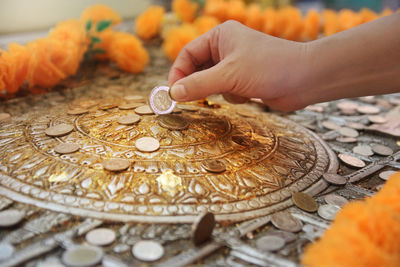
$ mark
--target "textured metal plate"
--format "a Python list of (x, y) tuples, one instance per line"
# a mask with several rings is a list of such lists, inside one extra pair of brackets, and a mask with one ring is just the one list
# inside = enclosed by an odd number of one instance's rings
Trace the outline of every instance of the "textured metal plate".
[[(224, 104), (219, 108), (200, 107), (196, 112), (184, 111), (180, 114), (191, 124), (184, 131), (173, 131), (160, 127), (154, 115), (145, 115), (137, 125), (119, 125), (116, 121), (118, 117), (134, 112), (115, 108), (102, 111), (97, 104), (106, 100), (93, 101), (84, 103), (86, 107), (93, 104), (88, 113), (81, 115), (67, 115), (68, 104), (64, 103), (52, 108), (33, 111), (26, 110), (25, 115), (0, 125), (0, 154), (1, 162), (0, 193), (16, 201), (32, 204), (46, 209), (78, 215), (117, 221), (162, 222), (192, 222), (198, 213), (207, 210), (213, 212), (218, 221), (240, 221), (267, 214), (291, 205), (291, 192), (304, 191), (314, 195), (323, 190), (327, 185), (320, 178), (326, 171), (335, 172), (338, 167), (336, 157), (318, 136), (295, 123), (272, 114), (254, 111), (255, 117), (243, 117), (236, 111), (244, 107)], [(135, 148), (134, 141), (142, 136), (152, 136), (160, 141), (161, 149), (152, 153), (142, 153)], [(131, 167), (124, 172), (114, 173), (103, 170), (101, 162), (110, 158), (122, 158), (131, 161)], [(68, 135), (56, 138), (45, 136), (45, 128), (62, 123), (74, 124), (74, 131)], [(222, 174), (209, 173), (200, 166), (203, 159), (221, 159), (226, 165), (227, 170)], [(70, 142), (79, 144), (81, 148), (77, 153), (61, 155), (54, 152), (54, 147), (61, 142)], [(156, 179), (162, 171), (172, 169), (179, 178), (174, 189)], [(72, 105), (80, 105), (76, 100)]]

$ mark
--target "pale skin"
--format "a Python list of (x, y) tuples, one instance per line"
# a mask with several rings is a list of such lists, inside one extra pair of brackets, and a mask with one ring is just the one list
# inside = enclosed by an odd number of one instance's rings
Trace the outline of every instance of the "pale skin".
[(244, 103), (250, 98), (260, 98), (269, 107), (276, 110), (289, 111), (300, 109), (311, 104), (344, 98), (400, 92), (400, 13), (396, 13), (330, 36), (309, 42), (294, 42), (281, 39), (250, 29), (236, 21), (228, 21), (214, 28), (185, 46), (178, 56), (170, 70), (168, 81), (171, 87), (170, 95), (177, 101), (190, 101), (204, 98), (213, 94), (223, 94), (228, 101), (235, 103)]

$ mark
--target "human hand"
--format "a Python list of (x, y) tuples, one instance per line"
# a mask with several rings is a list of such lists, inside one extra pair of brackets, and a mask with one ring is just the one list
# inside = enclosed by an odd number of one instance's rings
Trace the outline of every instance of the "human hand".
[(307, 43), (299, 43), (276, 38), (251, 29), (235, 21), (228, 21), (214, 28), (185, 46), (178, 56), (169, 73), (169, 84), (173, 85), (171, 89), (171, 97), (178, 101), (190, 101), (203, 98), (213, 94), (222, 93), (228, 102), (243, 103), (250, 98), (261, 98), (266, 105), (273, 109), (287, 111), (303, 108), (309, 104), (303, 85), (308, 73), (308, 57), (309, 51)]

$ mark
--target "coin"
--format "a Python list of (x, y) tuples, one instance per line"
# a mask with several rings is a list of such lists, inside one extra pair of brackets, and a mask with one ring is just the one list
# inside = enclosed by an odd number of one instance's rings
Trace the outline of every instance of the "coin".
[(347, 127), (342, 127), (338, 129), (339, 133), (343, 136), (350, 137), (354, 137), (352, 138), (358, 137), (359, 133), (355, 130), (351, 128)]
[(342, 109), (340, 110), (341, 114), (346, 115), (355, 115), (357, 113), (355, 109)]
[(368, 116), (368, 120), (372, 123), (380, 124), (388, 122), (387, 121), (387, 119), (382, 116), (378, 115), (370, 115), (372, 116)]
[(125, 110), (134, 109), (138, 107), (143, 106), (143, 104), (141, 103), (134, 102), (132, 103), (124, 103), (120, 104), (118, 108), (122, 110)]
[(210, 172), (217, 173), (221, 173), (225, 171), (226, 169), (226, 167), (222, 160), (214, 159), (206, 159), (208, 160), (204, 160), (201, 162), (201, 166), (206, 170)]
[(340, 209), (341, 208), (335, 205), (330, 204), (326, 204), (324, 205), (319, 206), (318, 211), (318, 215), (322, 218), (326, 220), (333, 220), (336, 215), (336, 214)]
[(341, 137), (336, 138), (336, 141), (343, 143), (352, 143), (357, 142), (357, 139), (353, 137), (345, 137), (341, 136)]
[(182, 130), (186, 129), (189, 125), (189, 123), (186, 119), (181, 116), (177, 115), (165, 114), (167, 115), (160, 115), (157, 117), (159, 125), (164, 128), (166, 128), (172, 130)]
[(0, 262), (5, 260), (11, 257), (13, 254), (15, 250), (15, 248), (11, 245), (7, 243), (0, 243)]
[(10, 118), (12, 116), (8, 113), (0, 113), (0, 122), (6, 120)]
[(396, 173), (396, 171), (392, 171), (388, 170), (390, 171), (384, 171), (379, 174), (379, 177), (384, 180), (388, 180), (390, 177), (391, 176)]
[(83, 108), (90, 108), (96, 106), (98, 103), (98, 101), (94, 100), (85, 100), (80, 102), (79, 101), (79, 106)]
[(130, 162), (128, 160), (122, 159), (110, 159), (102, 162), (103, 168), (109, 171), (114, 171), (116, 172), (125, 170), (130, 166)]
[(283, 238), (286, 244), (291, 242), (295, 241), (297, 237), (296, 234), (295, 234), (291, 232), (278, 230), (274, 230), (267, 233), (270, 235), (275, 235), (280, 237)]
[(335, 205), (341, 207), (348, 203), (349, 201), (345, 198), (339, 195), (335, 194), (329, 194), (324, 197), (325, 203)]
[(59, 143), (54, 149), (54, 151), (60, 154), (67, 154), (77, 152), (80, 148), (81, 147), (77, 144), (71, 143)]
[(178, 104), (177, 103), (177, 107), (183, 110), (188, 111), (194, 112), (200, 110), (200, 107), (192, 105)]
[(137, 123), (142, 118), (138, 115), (134, 114), (128, 114), (130, 115), (123, 116), (118, 118), (118, 123), (124, 125), (129, 125)]
[(358, 112), (364, 114), (376, 114), (380, 112), (380, 109), (379, 108), (374, 106), (369, 106), (365, 105), (363, 106), (359, 106), (357, 109)]
[(339, 154), (338, 157), (342, 162), (352, 167), (358, 168), (362, 168), (366, 166), (366, 164), (361, 160), (353, 156), (345, 154)]
[(73, 131), (74, 127), (72, 125), (62, 123), (64, 124), (60, 124), (47, 128), (45, 131), (46, 135), (54, 137), (58, 137), (66, 135)]
[(99, 109), (104, 110), (106, 110), (114, 108), (118, 106), (118, 104), (116, 103), (104, 103), (100, 105), (99, 108)]
[(87, 242), (91, 244), (92, 245), (101, 246), (105, 246), (110, 244), (114, 242), (116, 238), (116, 235), (114, 231), (110, 229), (106, 228), (98, 228), (92, 230), (87, 233), (85, 237)]
[(150, 137), (143, 137), (136, 140), (135, 145), (138, 150), (144, 152), (153, 152), (159, 149), (160, 145), (158, 140), (154, 138)]
[(144, 101), (144, 97), (139, 95), (128, 95), (124, 97), (125, 102), (126, 101), (133, 102), (139, 102)]
[(63, 253), (62, 258), (62, 262), (68, 266), (83, 267), (95, 265), (99, 263), (102, 259), (104, 254), (102, 249), (98, 247), (85, 245), (75, 245), (69, 248)]
[(365, 156), (372, 156), (374, 153), (369, 145), (358, 145), (354, 147), (352, 148), (354, 149), (352, 149), (354, 153)]
[(245, 117), (253, 118), (256, 117), (256, 114), (253, 112), (249, 110), (245, 109), (241, 108), (243, 109), (237, 109), (236, 112), (238, 115)]
[(79, 115), (84, 114), (89, 112), (89, 110), (84, 108), (72, 108), (74, 109), (69, 109), (67, 112), (67, 114), (72, 115)]
[(159, 260), (164, 254), (164, 249), (162, 245), (161, 245), (157, 242), (149, 240), (145, 240), (147, 241), (140, 241), (135, 244), (132, 249), (132, 253), (134, 257), (142, 261), (146, 261), (149, 262)]
[(296, 192), (292, 194), (292, 200), (295, 205), (299, 208), (305, 211), (309, 212), (313, 212), (317, 211), (318, 207), (318, 205), (314, 198), (313, 198), (307, 194), (302, 192)]
[(340, 128), (340, 126), (335, 123), (331, 121), (322, 121), (322, 123), (321, 123), (324, 128), (331, 130), (336, 130)]
[(389, 147), (383, 145), (377, 144), (376, 144), (372, 146), (372, 151), (379, 155), (384, 156), (388, 156), (392, 155), (394, 151)]
[(153, 110), (151, 110), (150, 106), (146, 105), (141, 105), (143, 106), (138, 106), (140, 107), (135, 108), (135, 112), (140, 115), (149, 115), (154, 114)]
[(336, 106), (340, 109), (357, 109), (359, 105), (357, 105), (359, 104), (353, 101), (343, 101), (338, 103), (337, 104)]
[(210, 212), (206, 212), (201, 214), (196, 218), (196, 219), (192, 225), (192, 239), (195, 245), (199, 245), (210, 239), (214, 228), (216, 223), (215, 220), (214, 214)]
[(154, 88), (153, 89), (150, 94), (149, 101), (151, 109), (157, 114), (166, 114), (171, 113), (174, 108), (176, 104), (176, 103), (170, 96), (169, 91), (169, 87), (165, 86), (158, 86)]
[(347, 127), (357, 130), (361, 130), (365, 129), (365, 125), (361, 123), (353, 122), (347, 122), (346, 125)]
[(346, 178), (338, 174), (330, 173), (326, 173), (322, 175), (324, 176), (323, 177), (328, 183), (336, 185), (343, 185), (347, 183), (347, 182)]
[(278, 236), (274, 235), (266, 235), (256, 240), (256, 247), (261, 250), (264, 251), (276, 251), (282, 248), (285, 244), (285, 240), (282, 238)]
[(116, 245), (115, 245), (113, 249), (114, 252), (120, 254), (120, 253), (124, 253), (128, 251), (130, 248), (130, 246), (126, 244), (120, 243)]
[(8, 227), (13, 226), (19, 223), (24, 219), (25, 215), (26, 214), (22, 211), (15, 209), (11, 208), (0, 212), (0, 227)]
[(298, 219), (292, 216), (289, 212), (285, 211), (282, 211), (272, 214), (271, 219), (272, 224), (278, 229), (290, 232), (297, 232), (301, 230), (303, 225), (302, 222)]

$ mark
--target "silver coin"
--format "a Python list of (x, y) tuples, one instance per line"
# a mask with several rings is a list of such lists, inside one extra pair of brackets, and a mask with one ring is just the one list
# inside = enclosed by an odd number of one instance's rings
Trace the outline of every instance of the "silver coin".
[(331, 130), (337, 130), (341, 127), (339, 125), (331, 121), (322, 121), (322, 123), (321, 123), (324, 128)]
[(150, 137), (141, 137), (135, 141), (135, 145), (138, 150), (142, 152), (153, 152), (159, 149), (160, 145), (159, 141), (157, 139)]
[(368, 120), (372, 123), (380, 124), (388, 122), (386, 121), (388, 120), (384, 117), (379, 115), (370, 115), (369, 117), (368, 115)]
[(15, 248), (11, 245), (7, 243), (0, 243), (0, 262), (9, 258), (12, 256), (15, 250)]
[(372, 156), (374, 153), (369, 145), (358, 145), (354, 147), (353, 147), (352, 151), (357, 154), (362, 155), (368, 157), (368, 156)]
[(323, 178), (328, 182), (331, 184), (338, 185), (343, 185), (347, 183), (347, 182), (346, 178), (338, 174), (330, 173), (325, 173), (324, 175), (323, 173)]
[(106, 228), (98, 228), (90, 231), (86, 234), (86, 241), (92, 245), (99, 246), (105, 246), (110, 244), (114, 242), (116, 238), (116, 235), (114, 231), (110, 229)]
[(104, 254), (103, 250), (99, 247), (83, 245), (77, 245), (68, 248), (62, 255), (62, 262), (68, 266), (84, 267), (98, 264), (102, 259)]
[(364, 105), (366, 106), (359, 106), (357, 109), (358, 112), (364, 114), (376, 114), (380, 112), (380, 109), (378, 107), (374, 106), (368, 106)]
[(336, 137), (336, 141), (343, 143), (352, 143), (357, 142), (357, 138), (349, 137), (345, 137), (341, 136), (337, 138)]
[(343, 136), (350, 137), (354, 137), (352, 138), (358, 137), (359, 133), (355, 130), (351, 128), (347, 127), (340, 127), (342, 128), (338, 129), (338, 132)]
[(130, 246), (126, 244), (122, 244), (121, 242), (121, 244), (117, 244), (113, 249), (114, 252), (120, 254), (120, 253), (124, 253), (130, 249)]
[(297, 237), (296, 234), (295, 234), (291, 232), (278, 230), (268, 231), (268, 235), (275, 235), (280, 237), (284, 239), (285, 243), (286, 244), (295, 241)]
[(330, 204), (326, 204), (324, 205), (320, 205), (317, 212), (320, 217), (326, 220), (332, 220), (335, 218), (336, 214), (340, 209), (338, 206)]
[(389, 147), (383, 145), (377, 144), (376, 144), (372, 146), (372, 151), (379, 155), (384, 156), (389, 156), (393, 154), (393, 150)]
[(335, 205), (341, 207), (348, 203), (349, 201), (345, 198), (339, 195), (335, 194), (329, 194), (324, 197), (325, 202), (328, 204)]
[(266, 235), (256, 240), (256, 247), (261, 250), (266, 251), (276, 251), (282, 248), (285, 244), (285, 240), (282, 238), (278, 236), (274, 235)]
[(365, 129), (366, 126), (364, 124), (356, 122), (347, 122), (346, 125), (347, 127), (357, 130), (361, 130)]
[(176, 103), (170, 96), (169, 93), (169, 87), (165, 86), (157, 86), (151, 91), (149, 101), (150, 106), (154, 113), (159, 114), (168, 114), (172, 112), (175, 107)]
[(145, 240), (147, 241), (140, 241), (135, 244), (132, 249), (132, 253), (134, 257), (142, 261), (150, 262), (153, 261), (159, 260), (164, 254), (164, 249), (162, 245), (161, 245), (157, 242), (149, 240)]
[(398, 172), (394, 171), (390, 171), (391, 170), (387, 171), (384, 171), (380, 173), (379, 172), (379, 176), (381, 179), (386, 181), (387, 180), (394, 174)]
[(272, 215), (271, 217), (271, 221), (274, 226), (279, 229), (282, 230), (290, 232), (296, 232), (300, 231), (303, 225), (301, 221), (298, 219), (292, 216), (289, 212), (285, 211), (280, 211), (282, 212), (277, 212)]
[(0, 214), (0, 227), (9, 227), (17, 224), (23, 220), (25, 216), (25, 213), (22, 211), (15, 209), (6, 209), (8, 210), (1, 211)]
[(356, 157), (346, 154), (338, 154), (338, 157), (341, 161), (349, 166), (357, 168), (362, 168), (366, 166), (365, 162), (364, 162), (360, 159)]

